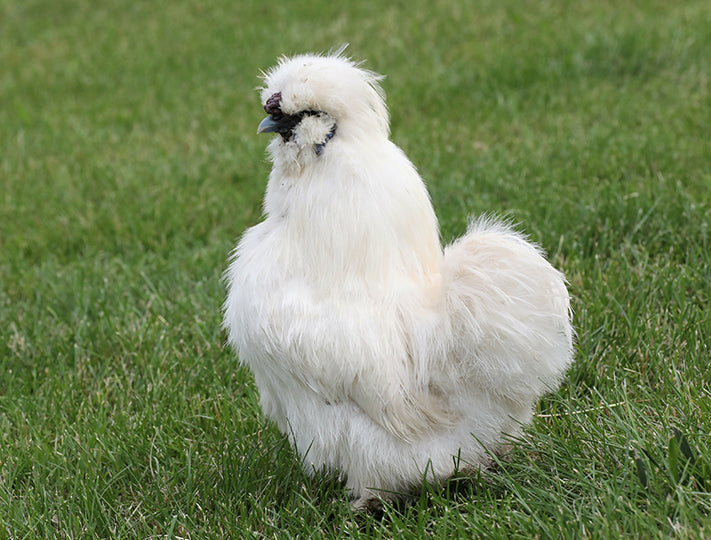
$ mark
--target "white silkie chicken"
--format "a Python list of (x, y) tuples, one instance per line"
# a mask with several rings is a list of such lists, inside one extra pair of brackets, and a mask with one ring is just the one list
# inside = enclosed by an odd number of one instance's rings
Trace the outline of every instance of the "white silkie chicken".
[(305, 55), (282, 59), (266, 76), (261, 98), (268, 116), (259, 126), (258, 133), (278, 133), (267, 147), (273, 164), (264, 201), (265, 220), (244, 232), (227, 270), (228, 294), (224, 307), (224, 326), (241, 362), (252, 369), (263, 409), (298, 450), (307, 471), (327, 469), (344, 478), (357, 507), (369, 507), (375, 500), (410, 491), (426, 478), (440, 480), (451, 476), (456, 467), (479, 467), (529, 420), (538, 397), (557, 386), (573, 355), (569, 300), (563, 276), (546, 261), (537, 248), (505, 224), (486, 219), (474, 222), (464, 236), (442, 251), (437, 222), (425, 185), (404, 153), (389, 140), (389, 121), (379, 76), (338, 54), (326, 56)]

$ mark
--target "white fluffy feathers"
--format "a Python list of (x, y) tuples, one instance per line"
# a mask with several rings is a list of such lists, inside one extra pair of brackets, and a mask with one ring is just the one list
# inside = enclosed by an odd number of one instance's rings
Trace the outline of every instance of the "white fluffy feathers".
[(457, 454), (467, 466), (485, 465), (487, 450), (494, 451), (530, 419), (536, 399), (558, 384), (573, 355), (569, 300), (563, 276), (544, 259), (539, 250), (507, 225), (486, 219), (474, 222), (464, 236), (442, 251), (437, 222), (424, 184), (405, 154), (389, 140), (388, 116), (378, 77), (341, 55), (284, 57), (266, 76), (261, 101), (272, 103), (270, 129), (279, 133), (268, 146), (273, 165), (264, 201), (265, 220), (244, 232), (227, 270), (228, 294), (224, 307), (224, 326), (241, 362), (252, 369), (263, 409), (300, 452), (308, 470), (327, 468), (342, 476), (361, 505), (371, 498), (411, 490), (428, 474), (439, 480), (451, 476)]

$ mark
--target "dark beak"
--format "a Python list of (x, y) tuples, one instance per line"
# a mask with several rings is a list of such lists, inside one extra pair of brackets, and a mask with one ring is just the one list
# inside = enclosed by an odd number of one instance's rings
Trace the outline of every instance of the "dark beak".
[(280, 132), (282, 125), (279, 120), (283, 119), (283, 117), (275, 119), (274, 115), (270, 115), (263, 119), (260, 123), (257, 130), (257, 134), (264, 133), (269, 133)]

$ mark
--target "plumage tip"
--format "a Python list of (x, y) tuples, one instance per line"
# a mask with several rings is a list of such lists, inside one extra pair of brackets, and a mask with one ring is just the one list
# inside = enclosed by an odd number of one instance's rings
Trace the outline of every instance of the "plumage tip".
[(345, 57), (345, 52), (348, 47), (349, 47), (349, 42), (348, 44), (347, 42), (342, 44), (335, 48), (330, 49), (327, 54), (327, 56), (344, 57)]

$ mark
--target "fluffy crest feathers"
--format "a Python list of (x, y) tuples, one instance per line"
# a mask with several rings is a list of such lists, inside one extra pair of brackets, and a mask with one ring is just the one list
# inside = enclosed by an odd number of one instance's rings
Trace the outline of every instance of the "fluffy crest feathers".
[(321, 111), (334, 118), (340, 129), (350, 127), (376, 131), (387, 138), (389, 134), (389, 121), (384, 93), (380, 85), (383, 76), (361, 67), (362, 63), (356, 62), (344, 55), (342, 48), (334, 53), (325, 55), (311, 54), (304, 54), (291, 57), (281, 57), (276, 65), (263, 74), (264, 83), (261, 89), (261, 98), (263, 105), (277, 92), (281, 93), (281, 109), (284, 114), (291, 115), (306, 111)]

